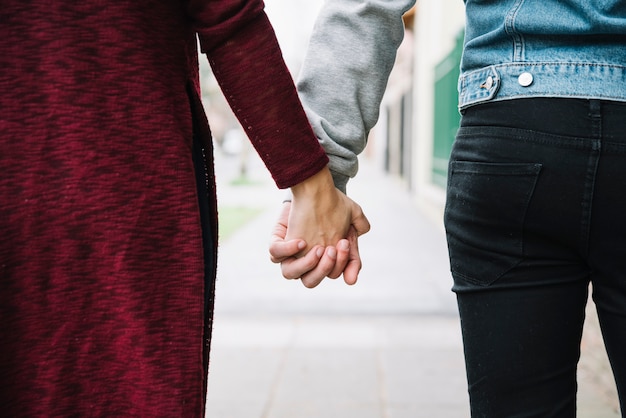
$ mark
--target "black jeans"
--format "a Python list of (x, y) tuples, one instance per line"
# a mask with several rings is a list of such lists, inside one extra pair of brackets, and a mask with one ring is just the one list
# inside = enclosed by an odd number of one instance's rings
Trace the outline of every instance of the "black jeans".
[(626, 409), (626, 104), (593, 100), (563, 99), (519, 99), (480, 105), (465, 110), (450, 161), (445, 220), (451, 265), (461, 318), (472, 417), (574, 417), (576, 413), (576, 374), (588, 290), (590, 281), (602, 331), (619, 392), (622, 411)]

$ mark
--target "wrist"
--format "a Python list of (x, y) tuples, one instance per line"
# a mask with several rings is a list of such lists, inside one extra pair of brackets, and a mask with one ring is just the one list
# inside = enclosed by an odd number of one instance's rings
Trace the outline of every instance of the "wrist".
[(291, 187), (291, 191), (293, 200), (297, 200), (301, 198), (310, 198), (315, 197), (330, 191), (334, 191), (335, 188), (332, 176), (328, 166), (326, 166), (316, 174), (297, 184)]

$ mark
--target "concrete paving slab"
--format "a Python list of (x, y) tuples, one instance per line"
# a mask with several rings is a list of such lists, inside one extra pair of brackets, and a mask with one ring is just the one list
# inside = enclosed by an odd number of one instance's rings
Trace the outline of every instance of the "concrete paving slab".
[[(443, 317), (357, 315), (353, 316), (262, 316), (255, 318), (227, 314), (217, 317), (209, 382), (208, 412), (213, 413), (209, 417), (219, 418), (229, 402), (234, 406), (242, 403), (248, 405), (248, 411), (255, 407), (259, 418), (288, 416), (295, 411), (303, 415), (291, 415), (292, 418), (337, 416), (343, 418), (372, 417), (387, 418), (393, 413), (418, 408), (432, 410), (445, 406), (444, 410), (457, 410), (455, 416), (467, 416), (467, 405), (464, 382), (464, 372), (457, 318)], [(263, 338), (257, 339), (257, 333), (249, 333), (251, 328), (262, 329), (268, 330)], [(425, 331), (421, 338), (402, 338), (408, 334), (419, 334), (422, 324)], [(262, 410), (257, 394), (268, 397)], [(412, 333), (401, 330), (413, 329)], [(240, 392), (241, 397), (232, 397)]]
[(380, 418), (380, 406), (375, 403), (365, 403), (365, 404), (349, 402), (334, 402), (312, 401), (305, 404), (299, 403), (292, 403), (282, 404), (278, 406), (267, 415), (267, 418), (320, 418), (318, 417), (331, 418), (359, 417), (362, 418)]

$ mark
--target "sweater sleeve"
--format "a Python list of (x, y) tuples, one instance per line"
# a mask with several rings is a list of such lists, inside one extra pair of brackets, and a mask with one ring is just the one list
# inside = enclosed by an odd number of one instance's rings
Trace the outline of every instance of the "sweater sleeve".
[(345, 192), (348, 179), (355, 176), (358, 170), (357, 156), (365, 147), (369, 132), (378, 120), (380, 105), (395, 58), (397, 49), (404, 37), (403, 14), (414, 5), (415, 0), (334, 0), (326, 1), (317, 19), (297, 85), (299, 94), (310, 122), (318, 139), (330, 158), (330, 167), (336, 186)]
[(214, 74), (229, 104), (244, 130), (267, 167), (279, 188), (290, 187), (310, 177), (328, 164), (328, 158), (314, 135), (298, 97), (293, 80), (285, 64), (273, 29), (264, 11), (262, 1), (247, 0), (201, 1), (190, 2), (191, 11), (200, 42), (201, 50), (207, 55)]

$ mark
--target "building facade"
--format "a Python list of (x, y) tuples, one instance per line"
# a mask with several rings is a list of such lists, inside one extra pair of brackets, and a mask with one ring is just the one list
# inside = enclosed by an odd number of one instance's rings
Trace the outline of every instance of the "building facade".
[(463, 2), (456, 0), (435, 1), (421, 1), (405, 16), (406, 36), (398, 52), (398, 57), (382, 104), (380, 121), (372, 132), (366, 156), (404, 184), (408, 192), (413, 195), (418, 205), (439, 220), (444, 208), (448, 157), (459, 120), (457, 105), (457, 83), (464, 28), (464, 11)]

